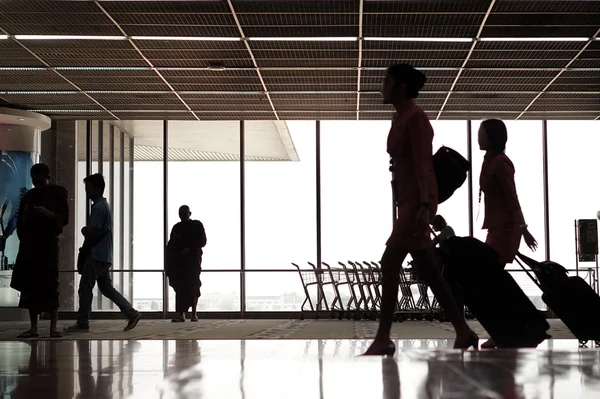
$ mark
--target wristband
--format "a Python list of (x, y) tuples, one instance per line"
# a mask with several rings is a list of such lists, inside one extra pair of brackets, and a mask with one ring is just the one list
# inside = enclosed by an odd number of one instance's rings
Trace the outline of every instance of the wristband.
[(521, 229), (527, 229), (528, 227), (528, 225), (527, 224), (523, 224), (518, 227)]

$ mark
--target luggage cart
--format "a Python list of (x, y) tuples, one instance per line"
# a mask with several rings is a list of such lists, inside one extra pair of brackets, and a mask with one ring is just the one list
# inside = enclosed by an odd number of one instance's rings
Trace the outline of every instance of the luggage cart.
[(300, 315), (300, 320), (304, 320), (304, 314), (305, 310), (304, 308), (307, 302), (310, 306), (310, 310), (315, 313), (315, 317), (319, 319), (319, 313), (315, 311), (308, 287), (313, 285), (317, 287), (317, 297), (320, 297), (317, 302), (317, 310), (322, 301), (323, 302), (327, 311), (329, 311), (329, 309), (322, 286), (320, 282), (323, 279), (319, 278), (323, 273), (322, 271), (319, 273), (314, 265), (309, 262), (309, 264), (312, 268), (312, 270), (302, 270), (297, 264), (293, 263), (292, 264), (298, 271), (300, 278), (306, 297), (301, 306)]
[(375, 300), (371, 290), (370, 280), (368, 271), (363, 269), (361, 262), (347, 261), (353, 268), (357, 277), (359, 284), (359, 290), (360, 290), (364, 305), (364, 310), (362, 315), (364, 319), (368, 319), (373, 321), (377, 319), (377, 309), (375, 305)]
[(344, 316), (345, 312), (342, 299), (339, 290), (339, 286), (343, 284), (347, 284), (346, 276), (344, 270), (340, 268), (332, 268), (327, 262), (322, 262), (322, 264), (328, 272), (329, 277), (328, 281), (324, 281), (322, 285), (332, 285), (335, 297), (330, 306), (330, 318), (335, 318), (336, 312), (338, 320), (342, 320)]
[[(356, 275), (354, 272), (354, 270), (348, 267), (342, 262), (337, 262), (342, 268), (346, 276), (346, 284), (348, 285), (350, 294), (350, 298), (346, 306), (347, 311), (346, 313), (346, 317), (349, 321), (351, 318), (355, 320), (360, 320), (362, 317), (360, 306), (360, 302), (359, 298), (360, 292), (358, 288), (359, 283)], [(359, 291), (359, 295), (357, 295), (357, 291)]]

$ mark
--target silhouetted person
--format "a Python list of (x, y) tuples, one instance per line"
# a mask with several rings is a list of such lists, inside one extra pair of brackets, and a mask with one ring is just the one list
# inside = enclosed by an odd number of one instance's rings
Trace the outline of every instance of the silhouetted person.
[(18, 338), (30, 338), (39, 336), (38, 327), (38, 318), (40, 314), (45, 312), (49, 313), (51, 319), (50, 332), (51, 337), (60, 337), (61, 333), (57, 330), (57, 319), (59, 304), (59, 238), (69, 221), (68, 193), (66, 189), (56, 185), (50, 184), (50, 170), (46, 164), (37, 164), (32, 167), (30, 172), (34, 188), (28, 191), (21, 200), (17, 223), (17, 234), (20, 240), (17, 258), (11, 286), (21, 292), (19, 307), (29, 309), (31, 325), (29, 330), (21, 334)]
[(176, 296), (176, 311), (179, 316), (171, 321), (176, 322), (185, 322), (185, 313), (192, 307), (191, 319), (192, 323), (198, 321), (197, 314), (197, 305), (200, 294), (201, 281), (200, 277), (203, 248), (207, 241), (204, 226), (200, 221), (191, 219), (191, 210), (186, 204), (179, 208), (180, 222), (173, 226), (167, 248), (167, 263), (165, 267), (170, 286), (174, 289)]
[(84, 179), (86, 194), (89, 199), (93, 202), (88, 225), (81, 229), (85, 239), (82, 247), (87, 255), (81, 275), (79, 287), (79, 308), (76, 323), (65, 330), (69, 332), (89, 331), (89, 319), (91, 311), (94, 287), (97, 281), (100, 292), (118, 306), (128, 321), (124, 331), (134, 329), (142, 315), (113, 287), (109, 269), (112, 265), (113, 247), (112, 216), (109, 204), (103, 196), (105, 188), (105, 182), (102, 174), (93, 174)]
[(434, 231), (439, 234), (435, 237), (434, 236), (433, 242), (434, 246), (440, 244), (445, 240), (452, 237), (455, 237), (455, 233), (452, 227), (448, 225), (446, 221), (442, 216), (438, 214), (434, 218), (432, 225)]
[(365, 355), (392, 355), (396, 349), (390, 338), (390, 333), (393, 315), (396, 307), (399, 282), (399, 271), (407, 254), (411, 254), (420, 276), (430, 287), (441, 306), (446, 312), (456, 331), (455, 348), (466, 348), (477, 345), (478, 337), (468, 326), (456, 303), (448, 285), (441, 275), (434, 255), (429, 226), (436, 213), (438, 202), (438, 192), (436, 178), (434, 171), (432, 150), (433, 130), (425, 113), (413, 101), (418, 95), (425, 82), (425, 75), (406, 64), (397, 64), (388, 68), (382, 91), (384, 103), (393, 105), (397, 111), (393, 119), (387, 142), (387, 151), (392, 159), (391, 165), (393, 194), (397, 209), (397, 219), (381, 260), (382, 280), (382, 290), (381, 315), (377, 335)]
[[(505, 125), (501, 120), (491, 119), (482, 122), (478, 133), (478, 140), (480, 149), (486, 152), (482, 166), (480, 177), (480, 188), (479, 201), (481, 201), (481, 194), (484, 194), (485, 215), (482, 229), (488, 229), (486, 243), (498, 253), (500, 261), (504, 264), (512, 263), (519, 249), (521, 238), (525, 239), (526, 244), (534, 251), (537, 247), (537, 242), (528, 230), (521, 208), (517, 194), (514, 176), (515, 172), (514, 165), (505, 153), (507, 138), (507, 130)], [(490, 339), (481, 347), (494, 347), (495, 343)]]

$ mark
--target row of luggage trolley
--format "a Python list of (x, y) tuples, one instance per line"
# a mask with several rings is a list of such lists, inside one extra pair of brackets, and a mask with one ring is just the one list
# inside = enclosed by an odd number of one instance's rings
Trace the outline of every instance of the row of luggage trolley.
[[(362, 320), (363, 319), (374, 320), (378, 319), (381, 302), (381, 266), (379, 262), (367, 261), (348, 261), (339, 263), (334, 267), (324, 261), (320, 269), (313, 263), (307, 262), (309, 268), (301, 268), (297, 263), (291, 263), (298, 271), (305, 295), (305, 299), (301, 307), (300, 319), (302, 320), (306, 311), (316, 312), (314, 317), (319, 318), (319, 313), (317, 309), (329, 314), (330, 318)], [(399, 293), (394, 320), (400, 322), (406, 320), (443, 320), (444, 316), (436, 300), (429, 293), (428, 286), (416, 276), (412, 268), (401, 268), (400, 273)]]

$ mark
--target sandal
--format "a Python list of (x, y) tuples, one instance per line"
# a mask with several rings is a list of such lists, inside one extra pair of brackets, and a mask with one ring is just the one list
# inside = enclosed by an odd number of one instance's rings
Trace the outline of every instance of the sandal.
[(64, 337), (62, 333), (60, 331), (56, 330), (52, 330), (51, 332), (50, 330), (50, 337), (53, 338), (62, 338)]
[(17, 338), (22, 338), (26, 339), (35, 338), (39, 337), (39, 333), (33, 332), (29, 330), (17, 336)]

